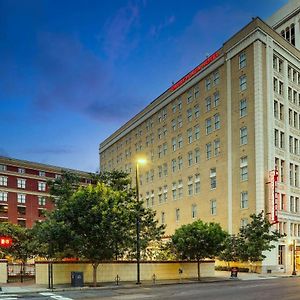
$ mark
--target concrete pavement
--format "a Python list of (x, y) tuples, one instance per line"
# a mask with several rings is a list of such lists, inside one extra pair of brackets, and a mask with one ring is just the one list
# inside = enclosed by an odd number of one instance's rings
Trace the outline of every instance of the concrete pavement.
[[(0, 284), (1, 288), (0, 295), (17, 294), (37, 293), (46, 292), (50, 291), (47, 286), (43, 285), (37, 285), (29, 281), (21, 283), (19, 282), (4, 284)], [(121, 282), (118, 286), (114, 283), (101, 283), (101, 286), (95, 288), (90, 286), (78, 287), (71, 287), (71, 284), (65, 285), (55, 285), (53, 291), (57, 292), (66, 291), (76, 290), (101, 289), (133, 288), (138, 286), (133, 282)], [(289, 274), (283, 273), (262, 274), (252, 273), (245, 273), (239, 272), (236, 280), (259, 280), (279, 278), (288, 277), (296, 277)], [(141, 286), (154, 286), (165, 285), (195, 283), (199, 283), (197, 280), (189, 280), (184, 279), (180, 280), (159, 280), (154, 283), (151, 281), (143, 281)], [(215, 277), (202, 277), (200, 283), (216, 282), (230, 281), (230, 272), (222, 271), (215, 271)]]

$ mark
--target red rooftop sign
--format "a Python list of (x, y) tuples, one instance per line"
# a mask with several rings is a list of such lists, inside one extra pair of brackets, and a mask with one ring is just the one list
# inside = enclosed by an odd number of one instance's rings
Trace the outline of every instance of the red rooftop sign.
[(210, 56), (204, 61), (190, 72), (177, 82), (173, 85), (171, 86), (170, 90), (173, 91), (174, 91), (182, 85), (188, 80), (192, 77), (198, 73), (204, 68), (212, 62), (218, 57), (220, 56), (220, 52), (218, 51), (216, 52)]
[(12, 246), (12, 238), (3, 236), (0, 236), (0, 247), (2, 247), (7, 248)]

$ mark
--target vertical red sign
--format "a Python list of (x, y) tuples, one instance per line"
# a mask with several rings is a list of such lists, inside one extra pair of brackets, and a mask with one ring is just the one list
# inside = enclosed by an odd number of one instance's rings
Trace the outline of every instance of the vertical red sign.
[(279, 198), (278, 189), (278, 170), (276, 169), (269, 172), (269, 208), (270, 222), (274, 224), (277, 223), (278, 223), (278, 202)]

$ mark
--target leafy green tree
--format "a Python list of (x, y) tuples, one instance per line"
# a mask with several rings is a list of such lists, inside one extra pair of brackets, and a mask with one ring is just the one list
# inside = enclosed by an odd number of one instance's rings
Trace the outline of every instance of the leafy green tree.
[(91, 260), (93, 267), (93, 281), (95, 286), (97, 281), (96, 276), (99, 263), (103, 260), (109, 260), (127, 255), (134, 252), (136, 240), (136, 220), (138, 212), (141, 223), (141, 248), (144, 249), (152, 239), (159, 239), (163, 232), (164, 226), (159, 226), (154, 217), (154, 212), (144, 208), (141, 204), (136, 201), (134, 193), (128, 186), (128, 181), (123, 173), (114, 172), (112, 176), (112, 181), (107, 173), (105, 179), (109, 186), (101, 182), (83, 187), (79, 187), (75, 192), (74, 178), (70, 177), (66, 180), (62, 177), (60, 182), (54, 183), (57, 208), (48, 216), (48, 220), (34, 228), (38, 241), (42, 246), (40, 249), (42, 253), (46, 253), (48, 257), (58, 257), (67, 253), (86, 259)]
[(253, 262), (262, 261), (266, 257), (264, 254), (265, 251), (269, 251), (275, 247), (272, 243), (278, 241), (279, 238), (284, 237), (277, 230), (271, 231), (272, 225), (264, 216), (263, 211), (257, 215), (255, 214), (250, 215), (251, 219), (252, 219), (250, 223), (240, 229), (239, 237), (242, 239), (242, 243), (239, 243), (239, 257), (241, 261), (246, 261)]
[(224, 243), (224, 248), (220, 254), (219, 257), (219, 259), (224, 261), (228, 263), (228, 266), (230, 266), (230, 262), (236, 262), (240, 260), (240, 249), (243, 242), (243, 241), (239, 235), (238, 236), (234, 235), (228, 235), (225, 240)]
[(29, 258), (33, 257), (32, 248), (32, 236), (29, 229), (9, 222), (0, 223), (0, 235), (7, 236), (12, 238), (12, 243), (11, 247), (7, 248), (0, 248), (0, 253), (2, 257), (10, 256), (16, 260), (21, 262), (21, 282), (23, 281), (24, 265)]
[(200, 280), (200, 260), (206, 258), (214, 258), (220, 254), (224, 247), (224, 243), (227, 233), (223, 231), (220, 225), (215, 223), (205, 223), (199, 220), (190, 224), (184, 225), (177, 229), (174, 234), (171, 238), (173, 247), (179, 256), (183, 259), (196, 260), (197, 262), (198, 280)]

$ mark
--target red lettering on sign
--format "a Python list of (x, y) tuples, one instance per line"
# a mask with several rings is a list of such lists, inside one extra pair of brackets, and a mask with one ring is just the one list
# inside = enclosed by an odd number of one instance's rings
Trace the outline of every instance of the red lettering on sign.
[(210, 56), (203, 62), (186, 75), (173, 85), (171, 86), (170, 90), (173, 91), (174, 91), (182, 85), (188, 80), (194, 76), (195, 74), (199, 73), (202, 69), (208, 65), (218, 57), (220, 56), (220, 52), (218, 51), (216, 52)]

